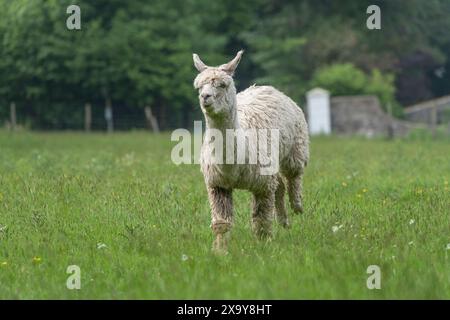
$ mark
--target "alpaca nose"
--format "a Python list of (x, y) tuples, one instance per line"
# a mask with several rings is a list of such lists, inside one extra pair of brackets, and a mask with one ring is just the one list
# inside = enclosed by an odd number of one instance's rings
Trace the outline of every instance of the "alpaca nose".
[(206, 101), (207, 99), (211, 97), (211, 94), (206, 93), (202, 93), (201, 95), (202, 99)]

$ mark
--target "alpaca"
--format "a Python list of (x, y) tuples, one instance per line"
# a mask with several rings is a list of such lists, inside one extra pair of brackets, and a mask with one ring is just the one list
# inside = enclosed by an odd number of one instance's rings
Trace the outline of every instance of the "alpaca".
[[(214, 234), (213, 250), (220, 252), (227, 252), (227, 245), (233, 221), (233, 204), (232, 193), (233, 189), (244, 189), (253, 193), (252, 227), (256, 235), (262, 239), (271, 237), (272, 218), (275, 212), (278, 222), (285, 227), (289, 227), (289, 222), (284, 203), (284, 196), (287, 188), (291, 207), (295, 213), (303, 213), (302, 200), (302, 176), (309, 159), (309, 142), (308, 129), (303, 112), (293, 100), (271, 86), (252, 86), (237, 94), (233, 79), (233, 75), (243, 54), (242, 49), (230, 62), (216, 67), (211, 67), (202, 62), (197, 54), (193, 54), (194, 64), (199, 73), (194, 81), (194, 87), (198, 89), (200, 106), (204, 115), (207, 129), (200, 153), (200, 164), (206, 186), (212, 213), (211, 227)], [(211, 129), (221, 132), (225, 138), (228, 129), (279, 129), (279, 172), (269, 175), (261, 175), (260, 170), (261, 164), (220, 164), (211, 162), (212, 152), (216, 147), (208, 133)], [(222, 150), (223, 155), (228, 150)]]

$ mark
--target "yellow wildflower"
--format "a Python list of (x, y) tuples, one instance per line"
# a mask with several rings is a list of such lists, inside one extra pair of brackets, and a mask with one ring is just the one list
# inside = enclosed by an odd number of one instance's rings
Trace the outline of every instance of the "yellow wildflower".
[(38, 264), (42, 262), (42, 258), (37, 256), (36, 256), (34, 257), (33, 258), (33, 263)]

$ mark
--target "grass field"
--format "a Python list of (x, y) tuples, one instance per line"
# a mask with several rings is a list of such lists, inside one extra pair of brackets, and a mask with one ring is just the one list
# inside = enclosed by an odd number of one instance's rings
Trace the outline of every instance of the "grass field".
[[(266, 243), (255, 239), (250, 230), (250, 195), (243, 191), (235, 192), (235, 226), (228, 256), (211, 255), (210, 212), (202, 176), (197, 165), (174, 166), (169, 158), (173, 144), (168, 134), (157, 136), (141, 132), (109, 135), (73, 133), (0, 133), (0, 298), (45, 299), (49, 298), (140, 299), (208, 299), (257, 299), (354, 298), (358, 299), (411, 298), (450, 298), (450, 141), (393, 141), (330, 137), (313, 139), (311, 146), (312, 157), (304, 181), (305, 214), (293, 217), (291, 230), (285, 230), (275, 224), (273, 241)], [(381, 290), (368, 290), (366, 285), (368, 265), (380, 265), (382, 275)], [(68, 290), (66, 286), (68, 265), (78, 265), (81, 270), (81, 290)]]

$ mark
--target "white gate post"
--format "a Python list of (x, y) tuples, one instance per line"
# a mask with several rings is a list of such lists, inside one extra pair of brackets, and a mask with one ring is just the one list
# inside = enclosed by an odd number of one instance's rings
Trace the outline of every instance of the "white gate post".
[(306, 93), (307, 98), (308, 120), (309, 130), (311, 135), (322, 134), (327, 134), (327, 135), (331, 133), (331, 127), (330, 104), (330, 96), (329, 92), (323, 89), (319, 88), (315, 88)]

